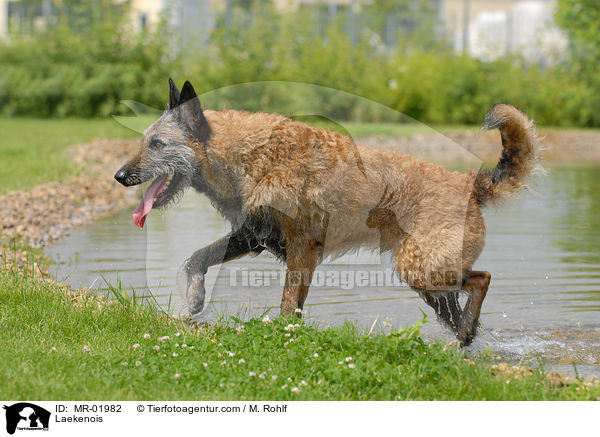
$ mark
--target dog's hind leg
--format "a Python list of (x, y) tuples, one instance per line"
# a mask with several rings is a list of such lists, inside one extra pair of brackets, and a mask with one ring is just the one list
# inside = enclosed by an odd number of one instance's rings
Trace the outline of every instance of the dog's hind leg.
[(462, 312), (458, 301), (459, 292), (455, 291), (432, 292), (420, 291), (419, 292), (420, 297), (435, 311), (439, 321), (449, 329), (456, 335), (459, 329)]
[(205, 298), (204, 277), (209, 267), (235, 259), (250, 253), (259, 253), (265, 248), (252, 238), (248, 239), (247, 235), (242, 236), (239, 232), (232, 232), (211, 244), (195, 252), (186, 262), (183, 268), (187, 278), (187, 295), (190, 314), (196, 314), (203, 309)]
[(482, 304), (486, 296), (491, 278), (490, 272), (484, 271), (471, 271), (468, 278), (461, 287), (470, 294), (463, 310), (457, 336), (462, 345), (466, 346), (470, 344), (475, 336)]

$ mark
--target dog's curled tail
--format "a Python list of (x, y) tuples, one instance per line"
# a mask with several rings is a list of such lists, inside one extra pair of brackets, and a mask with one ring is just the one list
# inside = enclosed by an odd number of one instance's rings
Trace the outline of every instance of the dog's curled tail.
[(499, 128), (501, 135), (503, 150), (500, 160), (495, 168), (480, 170), (476, 175), (473, 190), (473, 194), (478, 204), (483, 205), (489, 201), (496, 203), (511, 196), (526, 187), (524, 180), (533, 173), (540, 170), (538, 140), (533, 121), (529, 119), (527, 115), (511, 105), (505, 104), (496, 104), (487, 112), (481, 129), (490, 129)]

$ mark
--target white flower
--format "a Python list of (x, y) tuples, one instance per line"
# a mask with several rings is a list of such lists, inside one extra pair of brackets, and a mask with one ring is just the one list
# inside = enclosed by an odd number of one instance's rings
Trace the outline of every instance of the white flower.
[(141, 364), (141, 361), (137, 360), (135, 363), (135, 366), (141, 366), (142, 362)]
[(174, 357), (178, 357), (178, 353), (174, 352), (173, 352), (172, 356)]
[(181, 345), (182, 348), (187, 348), (188, 346), (188, 345), (184, 343), (184, 344)]
[(292, 378), (290, 377), (288, 377), (287, 380), (288, 382), (292, 382)]
[(236, 332), (239, 334), (243, 332), (244, 332), (244, 326), (242, 325), (236, 328)]
[(339, 362), (337, 363), (341, 365), (345, 363), (343, 361), (339, 361)]
[(240, 364), (244, 364), (245, 362), (246, 361), (242, 358), (240, 359), (239, 359), (238, 363)]
[(301, 390), (297, 387), (293, 387), (291, 390), (292, 393), (298, 394), (300, 391)]
[(274, 381), (278, 379), (278, 375), (273, 375), (272, 378), (273, 382)]
[(140, 345), (141, 344), (137, 343), (133, 345), (132, 348), (133, 350), (137, 350), (140, 346)]
[(143, 337), (145, 339), (150, 339), (151, 337), (149, 333), (145, 333)]
[(161, 336), (163, 337), (158, 337), (157, 341), (162, 342), (169, 340), (171, 338), (168, 336)]
[(192, 350), (194, 349), (194, 346), (190, 346), (189, 349)]
[(250, 377), (254, 377), (256, 376), (256, 372), (250, 371), (249, 374)]
[(302, 313), (302, 309), (298, 308), (296, 308), (295, 311), (296, 314), (300, 314)]
[(83, 347), (83, 351), (89, 353), (91, 350), (90, 346), (88, 345), (84, 345)]
[(203, 367), (206, 367), (204, 368), (208, 367), (208, 363), (204, 362), (202, 363)]
[(179, 347), (179, 344), (177, 343), (176, 342), (174, 346), (176, 347)]
[(288, 385), (287, 384), (283, 384), (285, 385), (281, 386), (282, 389), (287, 389)]
[(152, 348), (156, 351), (159, 351), (160, 350), (160, 346), (156, 345)]
[(182, 333), (179, 332), (175, 333), (175, 336), (180, 336), (181, 334)]
[(166, 357), (166, 354), (162, 354), (161, 357), (164, 358)]
[(52, 347), (50, 350), (50, 352), (55, 352), (56, 351), (56, 347)]
[(128, 365), (128, 362), (125, 361), (121, 363), (121, 365), (126, 366)]
[(174, 378), (178, 379), (179, 378), (182, 376), (178, 373), (177, 372), (174, 376)]
[(302, 386), (306, 386), (309, 384), (304, 380), (302, 380), (299, 385)]
[(228, 354), (230, 357), (234, 357), (235, 356), (235, 352), (230, 352), (229, 350)]
[(266, 339), (267, 337), (266, 333), (263, 337), (264, 338)]
[(265, 324), (270, 324), (271, 322), (270, 317), (269, 319), (268, 315), (266, 315), (262, 318), (262, 322)]
[(224, 360), (219, 364), (222, 366), (226, 365), (227, 364), (226, 360)]
[(349, 356), (350, 357), (346, 357), (345, 360), (347, 362), (353, 361), (352, 360), (353, 358)]
[(259, 378), (261, 379), (265, 379), (266, 373), (267, 372), (261, 372), (263, 373), (259, 374)]
[(286, 331), (292, 331), (292, 332), (299, 328), (301, 326), (298, 324), (289, 324), (283, 329)]
[(355, 368), (355, 364), (351, 363), (347, 366), (352, 369)]
[(319, 354), (318, 353), (314, 353), (313, 356), (314, 358), (318, 358), (319, 356)]

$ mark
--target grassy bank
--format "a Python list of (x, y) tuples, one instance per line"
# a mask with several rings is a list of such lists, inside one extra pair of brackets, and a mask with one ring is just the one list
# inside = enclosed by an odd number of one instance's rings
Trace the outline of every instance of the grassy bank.
[(67, 149), (75, 144), (86, 143), (95, 138), (132, 138), (140, 135), (122, 126), (112, 119), (56, 119), (52, 120), (17, 118), (0, 118), (0, 181), (0, 195), (13, 190), (26, 190), (42, 183), (53, 181), (61, 181), (77, 172), (66, 153)]
[(494, 375), (490, 363), (484, 359), (468, 361), (461, 351), (454, 348), (444, 351), (440, 344), (425, 344), (418, 336), (418, 327), (385, 335), (370, 336), (349, 325), (319, 330), (309, 325), (272, 317), (272, 321), (254, 319), (240, 324), (235, 318), (214, 326), (195, 328), (124, 295), (114, 300), (69, 293), (63, 287), (37, 279), (16, 270), (5, 269), (0, 272), (0, 324), (4, 333), (0, 338), (0, 362), (6, 363), (0, 375), (0, 399), (100, 399), (104, 400), (181, 399), (237, 400), (246, 399), (281, 400), (472, 400), (596, 399), (600, 394), (600, 386), (584, 386), (582, 382), (558, 388), (543, 374), (536, 371), (518, 376)]

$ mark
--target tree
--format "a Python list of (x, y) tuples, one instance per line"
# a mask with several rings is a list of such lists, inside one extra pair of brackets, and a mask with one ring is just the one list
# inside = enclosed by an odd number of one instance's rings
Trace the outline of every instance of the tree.
[(558, 0), (556, 16), (557, 23), (563, 28), (569, 37), (571, 44), (571, 51), (574, 61), (579, 64), (579, 68), (582, 72), (596, 74), (596, 70), (600, 56), (600, 2), (597, 0)]

